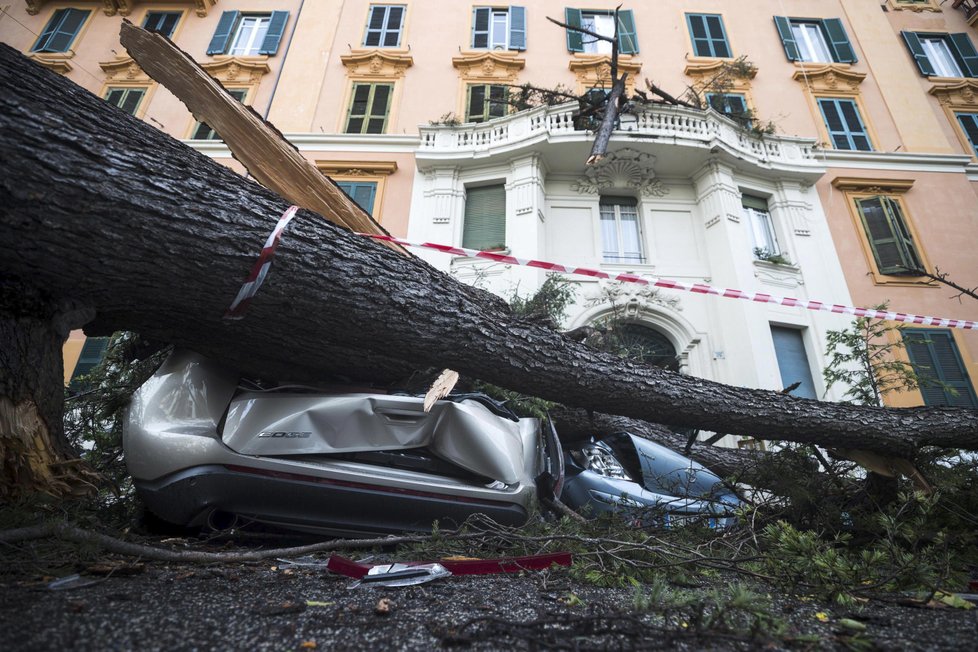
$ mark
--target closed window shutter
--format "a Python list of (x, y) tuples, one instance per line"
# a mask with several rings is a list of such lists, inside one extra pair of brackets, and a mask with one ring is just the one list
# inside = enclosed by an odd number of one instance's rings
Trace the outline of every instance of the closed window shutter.
[(919, 38), (916, 33), (908, 31), (900, 31), (901, 35), (917, 66), (922, 76), (936, 76), (936, 71), (925, 52)]
[(836, 18), (828, 18), (821, 21), (824, 30), (827, 36), (828, 44), (832, 51), (834, 61), (841, 63), (855, 63), (857, 60), (853, 49), (841, 20)]
[(706, 26), (712, 44), (713, 52), (713, 56), (727, 58), (731, 56), (731, 52), (726, 38), (725, 29), (723, 25), (722, 17), (718, 15), (709, 15), (705, 17)]
[(377, 182), (358, 182), (340, 181), (336, 183), (350, 198), (368, 214), (372, 214), (375, 198), (377, 186)]
[(632, 10), (619, 10), (618, 15), (619, 19), (618, 32), (619, 52), (623, 54), (634, 54), (639, 52), (636, 29)]
[(721, 16), (717, 15), (693, 14), (686, 14), (688, 27), (696, 56), (715, 57), (727, 58), (731, 56), (730, 50), (728, 46)]
[(119, 108), (130, 115), (134, 115), (145, 93), (144, 89), (111, 89), (106, 96), (107, 102)]
[(525, 7), (519, 6), (511, 6), (509, 10), (510, 18), (509, 49), (514, 50), (521, 51), (525, 50), (527, 46), (526, 21), (526, 11)]
[(771, 326), (771, 332), (783, 387), (787, 387), (795, 383), (801, 383), (796, 389), (791, 392), (791, 396), (814, 399), (818, 398), (805, 348), (803, 336), (801, 330), (790, 328)]
[(269, 22), (269, 26), (259, 50), (258, 54), (272, 56), (276, 54), (287, 24), (289, 15), (289, 11), (273, 11)]
[(404, 8), (399, 6), (388, 7), (388, 16), (386, 28), (386, 32), (383, 43), (383, 47), (396, 47), (400, 45), (401, 34)]
[(106, 337), (87, 337), (84, 343), (69, 383), (77, 389), (78, 385), (77, 379), (90, 373), (103, 359), (110, 338)]
[(503, 185), (473, 188), (467, 191), (463, 226), (462, 247), (481, 250), (497, 250), (505, 248), (505, 189)]
[(790, 20), (786, 17), (779, 16), (775, 16), (774, 20), (783, 45), (784, 50), (789, 61), (800, 61), (801, 57), (799, 49), (791, 28)]
[[(567, 47), (570, 52), (584, 52), (583, 39), (583, 35), (579, 32), (567, 28), (566, 33)], [(565, 23), (571, 27), (582, 28), (582, 15), (580, 9), (569, 8), (565, 8)]]
[(964, 33), (954, 33), (948, 35), (949, 40), (955, 51), (963, 73), (968, 77), (978, 77), (978, 52), (975, 48), (968, 35)]
[(240, 16), (240, 11), (224, 11), (218, 23), (217, 27), (206, 52), (208, 55), (223, 54), (228, 50), (233, 34), (234, 28), (237, 23)]
[(902, 215), (897, 204), (889, 198), (880, 196), (856, 200), (857, 205), (880, 273), (890, 275), (917, 275), (922, 267)]
[(957, 114), (957, 118), (969, 141), (972, 147), (974, 154), (978, 157), (978, 113), (970, 113), (966, 114)]
[(978, 407), (978, 400), (952, 335), (948, 332), (925, 329), (904, 329), (902, 333), (908, 355), (915, 372), (920, 380), (920, 389), (925, 405), (973, 408)]
[(845, 150), (871, 151), (872, 147), (867, 133), (856, 105), (852, 100), (822, 98), (817, 101), (834, 148)]
[(485, 7), (478, 7), (473, 10), (473, 22), (472, 47), (478, 49), (485, 49), (489, 47), (490, 30), (491, 20), (491, 8)]

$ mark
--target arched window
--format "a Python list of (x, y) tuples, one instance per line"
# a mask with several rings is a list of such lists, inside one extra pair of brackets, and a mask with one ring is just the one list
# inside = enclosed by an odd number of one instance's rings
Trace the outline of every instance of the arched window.
[(628, 357), (656, 366), (662, 367), (674, 371), (679, 371), (680, 366), (676, 348), (668, 338), (660, 332), (647, 326), (635, 323), (623, 323), (614, 328), (615, 336), (624, 354)]

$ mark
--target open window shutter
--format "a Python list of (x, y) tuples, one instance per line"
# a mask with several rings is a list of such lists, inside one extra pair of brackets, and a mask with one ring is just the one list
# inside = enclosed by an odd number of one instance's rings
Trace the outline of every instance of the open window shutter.
[(822, 24), (828, 37), (829, 45), (833, 52), (834, 61), (841, 63), (855, 63), (857, 59), (844, 27), (841, 20), (837, 18), (828, 18), (822, 20)]
[(789, 61), (800, 61), (801, 58), (797, 43), (792, 32), (790, 22), (787, 17), (775, 16), (774, 19), (779, 34), (782, 41), (784, 50)]
[(902, 221), (902, 216), (892, 200), (884, 197), (873, 197), (856, 200), (877, 265), (880, 273), (890, 275), (906, 275), (915, 273), (920, 267), (906, 228)]
[(898, 203), (888, 197), (879, 197), (885, 210), (893, 232), (899, 246), (905, 272), (915, 274), (924, 270), (905, 219)]
[(491, 9), (487, 7), (478, 7), (473, 9), (473, 21), (472, 44), (472, 48), (484, 49), (489, 47), (489, 41), (491, 17)]
[(971, 145), (975, 155), (978, 155), (978, 114), (957, 114), (957, 118)]
[(923, 49), (922, 45), (916, 33), (908, 31), (901, 31), (901, 34), (909, 50), (917, 65), (922, 76), (936, 76), (936, 71)]
[(963, 33), (954, 33), (949, 35), (950, 41), (956, 52), (964, 74), (969, 77), (978, 77), (978, 53), (967, 34)]
[(141, 89), (130, 89), (122, 101), (122, 104), (117, 104), (122, 110), (131, 115), (134, 115), (143, 97), (145, 91)]
[(526, 49), (527, 36), (526, 35), (526, 11), (524, 7), (520, 6), (511, 6), (509, 10), (510, 25), (509, 42), (509, 50), (515, 50), (522, 51)]
[(639, 49), (638, 47), (636, 30), (632, 10), (621, 10), (618, 12), (619, 20), (618, 38), (619, 44), (619, 52), (623, 54), (633, 54), (638, 53)]
[(468, 189), (466, 200), (463, 226), (462, 247), (482, 250), (491, 249), (501, 249), (505, 247), (505, 187), (501, 185)]
[(289, 15), (289, 11), (273, 11), (270, 19), (269, 26), (264, 39), (258, 53), (262, 55), (269, 55), (271, 56), (276, 54), (287, 24)]
[[(567, 47), (570, 52), (583, 52), (583, 35), (579, 32), (567, 29), (566, 33)], [(565, 8), (565, 23), (571, 27), (582, 28), (582, 16), (580, 10), (571, 8)]]
[(224, 54), (229, 47), (235, 25), (237, 24), (240, 14), (238, 11), (224, 11), (219, 21), (218, 25), (206, 52), (209, 55)]
[(739, 95), (730, 94), (725, 96), (725, 101), (729, 114), (736, 116), (740, 115), (741, 116), (745, 114), (747, 110), (745, 98)]
[(486, 106), (486, 85), (470, 85), (468, 88), (468, 97), (466, 121), (469, 122), (485, 120)]

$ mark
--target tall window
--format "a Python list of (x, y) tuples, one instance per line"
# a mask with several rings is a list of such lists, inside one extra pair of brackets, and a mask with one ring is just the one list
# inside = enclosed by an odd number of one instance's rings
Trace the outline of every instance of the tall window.
[(462, 239), (462, 247), (480, 250), (501, 250), (506, 248), (506, 230), (505, 226), (506, 196), (504, 184), (466, 189), (466, 195)]
[(367, 213), (372, 215), (377, 188), (377, 182), (366, 182), (338, 181), (337, 184), (349, 197)]
[(821, 19), (800, 19), (776, 16), (774, 18), (788, 61), (832, 63), (853, 63), (857, 60), (853, 49), (841, 20), (833, 18)]
[(695, 56), (727, 58), (732, 56), (725, 32), (722, 16), (713, 14), (686, 14), (686, 17)]
[(260, 14), (244, 14), (238, 11), (224, 11), (207, 50), (207, 55), (226, 54), (245, 56), (276, 54), (289, 17), (289, 11), (276, 11)]
[(158, 33), (170, 39), (183, 12), (175, 11), (148, 11), (143, 22), (143, 28), (149, 31)]
[(771, 331), (782, 383), (782, 388), (790, 387), (796, 383), (801, 383), (791, 392), (792, 396), (814, 399), (818, 399), (805, 347), (802, 330), (771, 325)]
[(780, 252), (772, 220), (768, 208), (768, 201), (763, 198), (744, 194), (742, 198), (742, 205), (750, 226), (752, 239), (752, 247), (755, 257), (761, 259), (780, 254)]
[(106, 337), (87, 337), (84, 343), (70, 380), (69, 387), (74, 390), (79, 390), (84, 388), (84, 384), (80, 379), (91, 372), (93, 368), (101, 362), (104, 356), (110, 338)]
[(745, 95), (737, 93), (706, 93), (705, 98), (708, 105), (716, 111), (729, 117), (747, 128), (751, 127), (750, 113), (747, 106)]
[(952, 334), (946, 330), (924, 329), (904, 329), (902, 333), (907, 353), (915, 372), (920, 380), (920, 390), (926, 406), (953, 406), (971, 408), (978, 408), (978, 400)]
[[(565, 11), (565, 24), (575, 27), (579, 27), (610, 38), (615, 35), (614, 12), (584, 10), (568, 8)], [(619, 10), (618, 39), (619, 52), (623, 54), (634, 54), (639, 51), (633, 14), (631, 10)], [(566, 33), (568, 51), (605, 54), (611, 54), (611, 43), (568, 29)]]
[(609, 263), (644, 263), (636, 199), (626, 197), (606, 197), (600, 199), (600, 217), (603, 248), (603, 261)]
[(872, 147), (867, 130), (854, 100), (849, 99), (819, 98), (817, 101), (833, 147), (837, 149), (848, 150), (871, 151)]
[(888, 196), (872, 196), (855, 200), (879, 273), (886, 275), (918, 276), (924, 270), (921, 259), (901, 210), (898, 202)]
[(507, 102), (508, 92), (508, 87), (504, 85), (478, 84), (468, 86), (468, 94), (466, 106), (466, 122), (482, 122), (494, 118), (503, 116), (507, 114), (509, 106)]
[(400, 5), (371, 5), (363, 45), (367, 47), (398, 47), (400, 43), (405, 7)]
[[(220, 140), (219, 134), (206, 123), (197, 121), (193, 129), (191, 135), (191, 139), (206, 140)], [(240, 88), (227, 89), (230, 94), (241, 103), (244, 103), (249, 90)]]
[(975, 155), (978, 156), (978, 113), (956, 113), (955, 115), (970, 144)]
[(524, 7), (518, 6), (509, 7), (476, 7), (473, 11), (473, 21), (471, 47), (474, 49), (513, 50), (521, 51), (526, 49), (526, 11)]
[(91, 11), (70, 8), (56, 10), (42, 32), (40, 36), (31, 49), (32, 52), (46, 52), (53, 53), (68, 52), (71, 46), (89, 15)]
[(925, 33), (902, 31), (901, 34), (921, 74), (925, 76), (956, 77), (967, 77), (978, 78), (978, 52), (967, 33)]
[(345, 131), (346, 133), (377, 134), (385, 133), (387, 120), (393, 93), (393, 84), (378, 84), (356, 83), (353, 87), (352, 97)]
[(119, 108), (130, 115), (135, 115), (137, 110), (143, 99), (146, 93), (146, 88), (109, 88), (106, 93), (105, 98), (107, 102)]

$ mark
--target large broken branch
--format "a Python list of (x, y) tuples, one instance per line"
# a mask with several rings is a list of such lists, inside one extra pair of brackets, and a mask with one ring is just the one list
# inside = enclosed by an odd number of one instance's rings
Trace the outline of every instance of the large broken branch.
[(798, 399), (775, 392), (733, 387), (669, 372), (600, 352), (512, 315), (497, 297), (461, 284), (414, 257), (408, 258), (346, 231), (307, 211), (300, 211), (282, 239), (271, 274), (242, 321), (227, 324), (220, 318), (287, 202), (4, 46), (0, 50), (0, 156), (7, 166), (0, 180), (0, 271), (97, 311), (97, 328), (128, 329), (190, 347), (253, 375), (316, 381), (335, 373), (390, 381), (412, 367), (446, 367), (516, 391), (593, 410), (735, 434), (909, 455), (925, 444), (978, 450), (978, 411), (948, 408), (883, 409)]

